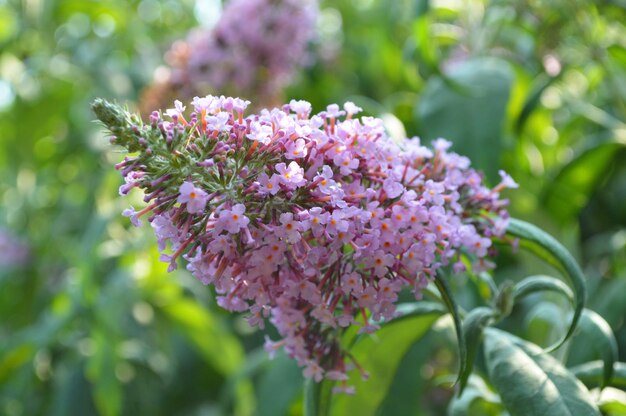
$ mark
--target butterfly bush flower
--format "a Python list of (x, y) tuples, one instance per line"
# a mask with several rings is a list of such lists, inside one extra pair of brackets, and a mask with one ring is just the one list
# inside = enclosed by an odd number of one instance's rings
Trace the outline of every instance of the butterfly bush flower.
[(204, 209), (206, 205), (208, 196), (206, 192), (201, 189), (194, 186), (192, 182), (187, 181), (183, 183), (179, 189), (179, 195), (177, 199), (177, 202), (186, 204), (186, 209), (190, 214), (201, 213)]
[[(325, 377), (345, 383), (349, 368), (360, 368), (338, 342), (344, 328), (357, 325), (362, 333), (376, 332), (379, 321), (394, 319), (399, 291), (407, 287), (419, 300), (422, 290), (445, 265), (461, 272), (470, 262), (477, 271), (489, 268), (492, 237), (503, 235), (508, 217), (500, 190), (517, 185), (503, 171), (501, 184), (490, 190), (467, 159), (449, 151), (450, 142), (437, 140), (431, 150), (415, 138), (397, 142), (386, 136), (381, 119), (355, 116), (361, 109), (349, 102), (342, 108), (333, 104), (323, 112), (312, 116), (310, 103), (299, 101), (244, 117), (245, 103), (232, 98), (209, 96), (194, 99), (191, 114), (184, 114), (181, 102), (165, 115), (153, 112), (148, 123), (100, 99), (94, 103), (94, 111), (113, 134), (112, 143), (124, 146), (130, 154), (116, 166), (126, 179), (145, 192), (146, 207), (138, 212), (132, 209), (125, 213), (135, 225), (145, 216), (154, 229), (163, 260), (170, 263), (171, 271), (182, 256), (187, 262), (187, 269), (204, 284), (215, 285), (219, 305), (227, 310), (248, 312), (248, 322), (263, 329), (266, 319), (278, 329), (281, 339), (265, 343), (270, 354), (281, 347), (303, 367), (304, 375), (318, 381)], [(344, 384), (341, 391), (352, 391)]]
[(312, 60), (308, 48), (314, 38), (318, 9), (317, 0), (232, 0), (227, 2), (218, 22), (211, 28), (200, 28), (191, 32), (186, 39), (175, 42), (165, 56), (167, 67), (159, 69), (155, 74), (164, 79), (155, 79), (155, 83), (144, 95), (142, 106), (149, 110), (167, 105), (172, 95), (191, 98), (199, 92), (207, 93), (218, 91), (236, 94), (244, 93), (267, 105), (279, 105), (283, 89), (290, 83), (297, 69)]

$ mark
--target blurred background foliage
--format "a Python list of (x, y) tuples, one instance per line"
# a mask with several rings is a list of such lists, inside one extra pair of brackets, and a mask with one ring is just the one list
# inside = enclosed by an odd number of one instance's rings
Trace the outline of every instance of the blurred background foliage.
[[(169, 276), (158, 259), (149, 227), (135, 229), (119, 214), (129, 203), (118, 198), (119, 174), (111, 167), (121, 159), (92, 120), (89, 104), (94, 97), (114, 98), (135, 107), (173, 41), (184, 38), (191, 28), (215, 24), (222, 6), (220, 0), (111, 0), (0, 0), (0, 271), (0, 415), (166, 414), (171, 415), (256, 414), (265, 415), (300, 414), (301, 371), (284, 356), (269, 362), (262, 348), (263, 334), (251, 331), (240, 317), (229, 316), (215, 307), (210, 291), (181, 270)], [(626, 5), (625, 1), (456, 0), (323, 0), (319, 7), (316, 39), (311, 47), (313, 59), (296, 74), (284, 97), (310, 100), (317, 112), (332, 102), (354, 101), (370, 114), (382, 117), (393, 137), (447, 138), (495, 183), (498, 169), (506, 169), (521, 185), (509, 193), (511, 214), (542, 226), (570, 248), (584, 267), (590, 289), (588, 307), (603, 315), (617, 335), (623, 362), (626, 349)], [(456, 411), (449, 380), (455, 369), (455, 343), (449, 320), (435, 311), (381, 333), (378, 340), (354, 353), (376, 369), (367, 383), (359, 383), (357, 396), (337, 398), (333, 414), (437, 415)], [(562, 332), (568, 308), (548, 295), (532, 295), (502, 325), (539, 345), (547, 345)], [(500, 282), (546, 271), (544, 266), (529, 258), (503, 250), (494, 279)], [(480, 372), (470, 380), (471, 414), (503, 414), (498, 399)], [(472, 275), (453, 278), (460, 301), (467, 309), (485, 302), (481, 278)], [(590, 341), (575, 338), (567, 360), (571, 366), (596, 358)], [(142, 196), (133, 195), (137, 207)]]

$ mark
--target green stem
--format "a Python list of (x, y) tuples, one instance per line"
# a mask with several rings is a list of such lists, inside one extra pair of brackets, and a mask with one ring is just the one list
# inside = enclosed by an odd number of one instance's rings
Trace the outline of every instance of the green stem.
[(316, 383), (313, 379), (305, 379), (304, 386), (304, 416), (319, 416), (320, 406), (319, 400), (320, 398), (320, 383)]
[(330, 414), (330, 409), (332, 398), (332, 388), (334, 383), (329, 380), (322, 381), (318, 383), (311, 379), (305, 379), (304, 388), (304, 416), (326, 416)]

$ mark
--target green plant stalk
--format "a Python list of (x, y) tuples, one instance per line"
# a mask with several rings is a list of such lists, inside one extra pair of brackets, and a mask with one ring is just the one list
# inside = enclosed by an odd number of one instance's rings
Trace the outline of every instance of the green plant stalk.
[(306, 379), (304, 383), (304, 416), (318, 416), (319, 402), (319, 383), (317, 383), (311, 379)]
[(312, 379), (305, 379), (304, 386), (304, 409), (303, 416), (325, 416), (329, 415), (332, 395), (332, 383), (328, 381), (316, 382)]

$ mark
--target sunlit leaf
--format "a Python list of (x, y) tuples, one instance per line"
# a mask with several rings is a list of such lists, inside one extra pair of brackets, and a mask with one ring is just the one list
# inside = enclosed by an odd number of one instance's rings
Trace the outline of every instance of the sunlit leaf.
[(484, 343), (485, 361), (491, 381), (498, 391), (505, 406), (512, 416), (518, 416), (587, 415), (601, 415), (588, 390), (554, 358), (547, 354), (539, 347), (496, 329), (491, 328), (486, 330)]
[(626, 414), (626, 392), (610, 387), (600, 390), (592, 390), (592, 394), (598, 394), (599, 396), (597, 403), (604, 416), (622, 416)]
[(520, 136), (528, 119), (536, 108), (539, 106), (542, 95), (546, 89), (554, 83), (560, 77), (543, 77), (545, 78), (538, 77), (535, 81), (534, 87), (527, 98), (521, 111), (516, 121), (515, 126), (516, 134)]
[(491, 415), (502, 415), (502, 405), (499, 396), (491, 389), (487, 385), (484, 379), (473, 373), (469, 378), (467, 385), (461, 396), (455, 396), (450, 403), (448, 410), (448, 416), (455, 416), (478, 415), (484, 416)]
[(331, 414), (342, 414), (374, 415), (384, 399), (397, 371), (400, 362), (412, 344), (419, 341), (443, 312), (434, 310), (420, 316), (416, 316), (396, 322), (392, 321), (370, 336), (360, 338), (350, 350), (350, 352), (362, 368), (368, 370), (369, 380), (362, 380), (359, 374), (353, 374), (348, 383), (355, 386), (357, 392), (353, 397), (344, 394), (336, 395), (332, 400)]

